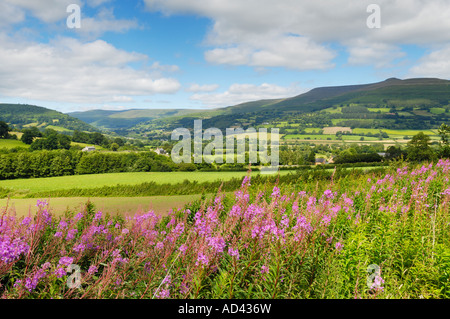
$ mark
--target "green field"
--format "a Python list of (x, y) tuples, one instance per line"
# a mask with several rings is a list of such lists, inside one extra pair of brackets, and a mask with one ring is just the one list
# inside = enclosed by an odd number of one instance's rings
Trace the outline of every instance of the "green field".
[(364, 141), (378, 141), (379, 139), (375, 137), (371, 137), (355, 135), (342, 135), (342, 139), (346, 141), (359, 141), (362, 136), (364, 139)]
[[(296, 139), (305, 140), (310, 140), (333, 141), (337, 140), (336, 135), (326, 134), (319, 135), (297, 134), (288, 134), (283, 137), (283, 139), (288, 140)], [(355, 135), (344, 135), (343, 134), (342, 139), (346, 141), (360, 141), (360, 137), (364, 137), (364, 141), (374, 141), (378, 140), (378, 138)]]
[(335, 107), (329, 107), (331, 108), (327, 108), (321, 111), (323, 112), (333, 114), (341, 113), (342, 109), (342, 107), (338, 107), (334, 108)]
[(352, 131), (356, 134), (366, 134), (368, 133), (373, 134), (377, 134), (381, 132), (379, 131), (386, 132), (389, 136), (393, 137), (404, 136), (413, 136), (419, 133), (419, 132), (423, 132), (425, 134), (430, 136), (430, 137), (437, 134), (432, 130), (403, 130), (381, 129), (370, 129), (360, 128), (356, 128)]
[(306, 133), (313, 133), (314, 131), (316, 132), (320, 132), (318, 131), (322, 130), (322, 128), (314, 127), (310, 128), (306, 128), (304, 129)]
[(50, 129), (52, 129), (58, 132), (73, 132), (72, 130), (59, 126), (51, 125), (49, 125), (45, 128)]
[(441, 114), (445, 113), (445, 109), (443, 108), (430, 108), (430, 113), (435, 114)]
[[(69, 210), (80, 211), (89, 199), (95, 205), (96, 210), (107, 212), (111, 214), (119, 214), (124, 215), (133, 214), (140, 211), (147, 211), (152, 210), (159, 214), (165, 215), (172, 209), (182, 208), (186, 204), (200, 198), (201, 194), (193, 195), (161, 196), (133, 197), (95, 197), (91, 198), (85, 197), (57, 198), (47, 199), (51, 207), (53, 213), (59, 214)], [(18, 216), (22, 216), (27, 215), (30, 211), (33, 215), (36, 211), (36, 205), (37, 199), (32, 198), (28, 199), (0, 199), (0, 211), (3, 211), (6, 207), (8, 211), (15, 211)]]
[(383, 129), (381, 130), (387, 133), (387, 134), (391, 136), (395, 135), (400, 136), (413, 136), (419, 133), (419, 132), (423, 132), (425, 134), (430, 136), (431, 137), (437, 135), (433, 130), (395, 130), (387, 129)]
[[(210, 182), (220, 180), (229, 180), (236, 177), (243, 177), (247, 174), (245, 171), (239, 172), (224, 172), (144, 172), (122, 173), (97, 174), (65, 176), (58, 177), (6, 180), (0, 181), (0, 187), (10, 189), (16, 191), (28, 191), (32, 192), (43, 191), (49, 191), (65, 189), (81, 188), (85, 189), (106, 186), (113, 186), (118, 184), (127, 185), (135, 185), (147, 182), (155, 182), (160, 184), (167, 183), (175, 184), (183, 182), (185, 180), (203, 182)], [(286, 174), (291, 171), (281, 171), (280, 174)], [(252, 176), (260, 173), (258, 172), (252, 172)]]
[(6, 148), (8, 149), (20, 147), (28, 148), (30, 146), (26, 144), (19, 140), (4, 139), (0, 139), (0, 148)]
[(388, 108), (366, 108), (371, 112), (373, 112), (378, 113), (376, 112), (384, 113), (388, 113), (390, 109)]
[(288, 134), (283, 137), (285, 139), (302, 139), (321, 140), (327, 140), (327, 138), (331, 139), (332, 140), (336, 140), (336, 136), (335, 135), (327, 134), (329, 135), (324, 134), (320, 135), (304, 134)]
[(95, 146), (96, 150), (104, 150), (106, 149), (98, 145), (89, 144), (76, 142), (71, 142), (71, 146), (72, 146), (76, 145), (81, 147), (83, 148), (87, 146)]

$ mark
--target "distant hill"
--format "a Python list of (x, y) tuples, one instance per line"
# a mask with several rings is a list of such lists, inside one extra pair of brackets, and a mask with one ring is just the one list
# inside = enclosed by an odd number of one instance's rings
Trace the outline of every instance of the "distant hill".
[(51, 128), (60, 131), (71, 131), (76, 130), (93, 132), (98, 130), (90, 125), (78, 119), (63, 113), (43, 107), (39, 106), (23, 104), (0, 104), (0, 120), (7, 122), (8, 124), (16, 129), (20, 129), (31, 126), (35, 126), (39, 128)]
[(104, 110), (93, 110), (81, 112), (72, 112), (67, 114), (94, 126), (100, 129), (104, 129), (112, 131), (127, 129), (132, 127), (140, 123), (173, 116), (183, 116), (200, 111), (201, 110), (185, 109), (130, 109), (122, 111)]
[(399, 80), (395, 78), (391, 78), (381, 82), (369, 84), (341, 86), (315, 88), (303, 94), (289, 98), (274, 100), (264, 100), (244, 103), (228, 107), (223, 110), (224, 114), (259, 112), (265, 111), (265, 109), (275, 109), (278, 111), (289, 111), (293, 110), (300, 111), (304, 110), (311, 111), (331, 106), (337, 103), (344, 104), (348, 104), (358, 102), (363, 102), (373, 104), (386, 104), (390, 101), (422, 99), (428, 100), (430, 104), (441, 105), (440, 102), (447, 103), (450, 98), (450, 81), (431, 78)]
[[(194, 118), (203, 118), (205, 127), (217, 127), (222, 129), (236, 125), (245, 127), (246, 123), (256, 125), (282, 118), (288, 119), (302, 114), (322, 111), (328, 108), (347, 106), (359, 106), (371, 108), (389, 108), (399, 112), (404, 108), (411, 108), (412, 117), (403, 119), (400, 115), (396, 120), (408, 122), (407, 126), (414, 126), (414, 121), (423, 117), (429, 117), (429, 126), (433, 126), (432, 120), (445, 120), (448, 113), (444, 114), (445, 110), (438, 114), (427, 112), (433, 108), (449, 107), (450, 102), (450, 81), (432, 78), (421, 78), (401, 80), (396, 78), (391, 78), (381, 82), (368, 84), (316, 88), (300, 95), (283, 99), (251, 101), (213, 111), (214, 115), (206, 112), (189, 114), (187, 118), (175, 121), (169, 117), (160, 121), (161, 125), (165, 123), (172, 123), (171, 128), (182, 123), (186, 127), (191, 127)], [(394, 115), (388, 113), (376, 116), (382, 121)], [(350, 118), (352, 112), (348, 111), (343, 118)], [(373, 114), (365, 118), (375, 118)]]

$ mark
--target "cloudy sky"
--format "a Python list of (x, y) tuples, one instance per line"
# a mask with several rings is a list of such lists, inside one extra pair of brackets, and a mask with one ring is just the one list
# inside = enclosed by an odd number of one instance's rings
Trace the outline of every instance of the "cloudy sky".
[[(0, 103), (28, 103), (47, 107), (64, 112), (95, 109), (164, 108), (209, 108), (222, 107), (252, 100), (294, 96), (316, 87), (377, 82), (388, 78), (433, 77), (450, 79), (450, 4), (447, 0), (0, 0)], [(80, 8), (80, 27), (76, 28), (76, 11), (71, 11), (73, 3)]]

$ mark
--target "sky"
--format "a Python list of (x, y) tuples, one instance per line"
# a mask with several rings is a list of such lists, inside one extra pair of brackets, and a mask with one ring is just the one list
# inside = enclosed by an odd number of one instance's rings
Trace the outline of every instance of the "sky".
[(444, 0), (125, 0), (0, 0), (0, 103), (15, 103), (39, 105), (63, 112), (84, 111), (93, 109), (118, 110), (143, 108), (164, 109), (184, 108), (205, 109), (224, 107), (254, 100), (296, 96), (316, 87), (373, 83), (393, 77), (402, 79), (418, 77), (450, 79), (450, 1)]

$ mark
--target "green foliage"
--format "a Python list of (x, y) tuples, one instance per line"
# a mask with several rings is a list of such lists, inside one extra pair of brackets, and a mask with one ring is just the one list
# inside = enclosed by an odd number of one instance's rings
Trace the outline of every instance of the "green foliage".
[(348, 152), (343, 152), (336, 157), (334, 161), (336, 164), (349, 163), (372, 163), (381, 162), (383, 159), (379, 154), (375, 153), (352, 154)]
[(23, 135), (21, 137), (21, 141), (24, 143), (29, 145), (33, 143), (34, 138), (38, 136), (38, 135), (35, 134), (33, 130), (29, 129), (27, 129), (23, 131)]
[(0, 121), (0, 138), (7, 138), (9, 134), (9, 131), (11, 131), (11, 129), (6, 122), (2, 121)]
[(421, 132), (416, 135), (408, 142), (407, 151), (407, 156), (408, 160), (413, 161), (431, 161), (436, 156), (430, 146), (430, 137)]
[(43, 127), (54, 125), (70, 130), (95, 131), (95, 128), (83, 122), (78, 119), (62, 113), (42, 107), (32, 105), (20, 104), (0, 104), (0, 113), (3, 120), (9, 123), (13, 128), (21, 129), (32, 123), (36, 126)]

